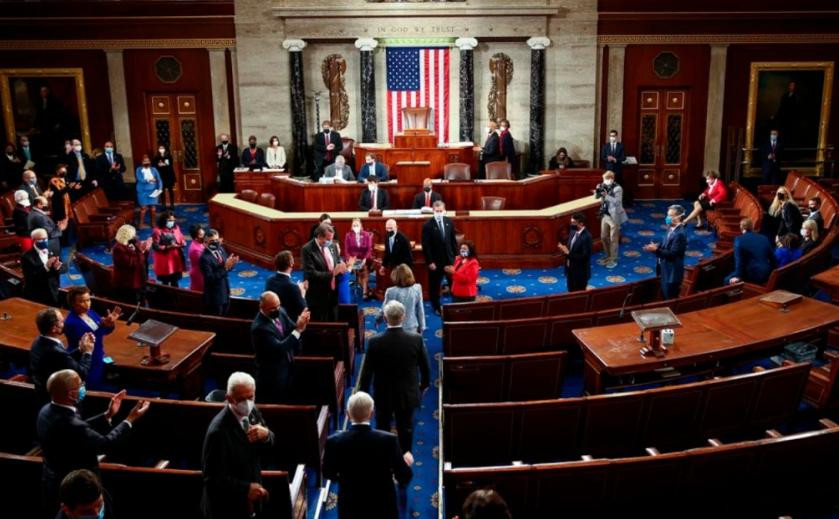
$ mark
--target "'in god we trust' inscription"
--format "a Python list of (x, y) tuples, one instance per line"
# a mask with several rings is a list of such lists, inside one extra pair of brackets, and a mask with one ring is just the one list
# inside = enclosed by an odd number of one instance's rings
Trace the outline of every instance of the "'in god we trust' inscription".
[(451, 35), (456, 33), (456, 27), (453, 25), (385, 25), (377, 28), (378, 35), (397, 35), (404, 36), (427, 35)]

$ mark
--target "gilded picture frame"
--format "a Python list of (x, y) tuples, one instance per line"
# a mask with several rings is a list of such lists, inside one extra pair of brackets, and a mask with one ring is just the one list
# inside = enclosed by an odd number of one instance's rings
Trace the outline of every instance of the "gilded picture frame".
[[(834, 62), (822, 61), (806, 62), (751, 62), (744, 155), (744, 175), (758, 177), (761, 173), (761, 157), (757, 151), (768, 137), (770, 128), (779, 130), (781, 142), (788, 150), (784, 159), (786, 170), (795, 169), (804, 173), (818, 175), (823, 172), (834, 77)], [(796, 102), (786, 103), (785, 97)]]
[[(42, 143), (43, 147), (51, 149), (58, 146), (58, 141), (69, 138), (80, 138), (85, 150), (92, 150), (83, 68), (0, 68), (0, 100), (2, 100), (4, 129), (9, 140), (14, 140), (21, 135), (27, 135), (34, 140), (41, 138), (47, 139), (46, 132), (37, 127), (45, 123), (37, 121), (42, 112), (37, 104), (44, 100), (37, 97), (42, 87), (46, 86), (55, 112), (46, 124), (53, 130), (48, 138), (56, 142)], [(46, 103), (43, 111), (47, 112)]]

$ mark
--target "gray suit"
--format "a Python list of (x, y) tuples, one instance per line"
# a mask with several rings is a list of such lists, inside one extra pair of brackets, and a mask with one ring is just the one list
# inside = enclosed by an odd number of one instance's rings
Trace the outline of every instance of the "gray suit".
[[(345, 181), (355, 181), (355, 178), (350, 167), (344, 164), (342, 173), (339, 177)], [(336, 166), (334, 163), (326, 167), (322, 176), (325, 178), (336, 177)]]
[(27, 220), (30, 232), (36, 229), (41, 228), (47, 232), (49, 240), (49, 249), (52, 254), (59, 256), (61, 251), (60, 239), (62, 235), (62, 231), (50, 216), (39, 210), (33, 207), (30, 211)]
[(420, 284), (417, 283), (409, 287), (390, 286), (385, 292), (383, 306), (390, 300), (395, 300), (403, 304), (405, 308), (405, 317), (403, 323), (403, 328), (408, 331), (422, 333), (418, 331), (426, 329), (423, 303), (422, 288)]
[(598, 185), (595, 191), (595, 197), (601, 200), (601, 239), (607, 262), (618, 262), (618, 252), (620, 241), (620, 226), (629, 219), (628, 218), (622, 204), (623, 194), (623, 188), (615, 182), (610, 188), (606, 188), (603, 184)]

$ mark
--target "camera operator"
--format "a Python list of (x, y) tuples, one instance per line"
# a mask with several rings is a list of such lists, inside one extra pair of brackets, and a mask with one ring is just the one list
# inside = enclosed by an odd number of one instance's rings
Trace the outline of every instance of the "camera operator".
[(597, 263), (611, 269), (617, 267), (620, 238), (620, 227), (628, 219), (623, 206), (623, 188), (615, 182), (615, 174), (611, 171), (606, 171), (603, 176), (603, 181), (595, 187), (595, 198), (601, 200), (600, 216), (601, 220), (601, 238), (605, 257), (596, 261)]

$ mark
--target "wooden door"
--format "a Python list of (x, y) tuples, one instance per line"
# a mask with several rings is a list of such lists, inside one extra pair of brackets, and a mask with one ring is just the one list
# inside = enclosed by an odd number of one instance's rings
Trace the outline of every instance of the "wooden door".
[(688, 91), (684, 90), (658, 89), (642, 89), (639, 93), (639, 132), (637, 156), (638, 160), (638, 177), (635, 198), (678, 198), (682, 196), (682, 182), (687, 168), (688, 144), (686, 133), (688, 127), (687, 116)]
[(151, 93), (146, 95), (149, 109), (149, 121), (148, 150), (155, 153), (159, 144), (164, 144), (171, 150), (176, 178), (175, 190), (177, 201), (196, 203), (204, 201), (202, 178), (199, 159), (199, 122), (195, 93)]

